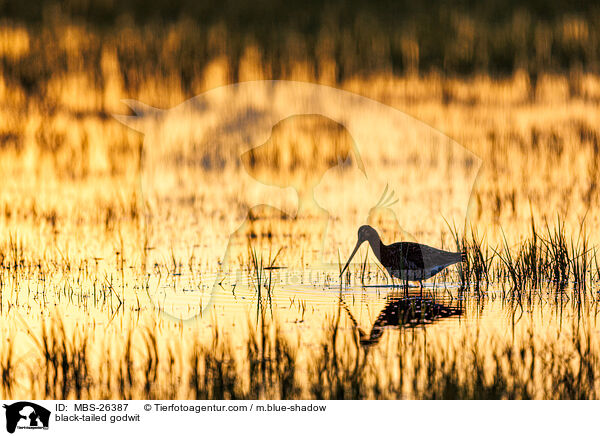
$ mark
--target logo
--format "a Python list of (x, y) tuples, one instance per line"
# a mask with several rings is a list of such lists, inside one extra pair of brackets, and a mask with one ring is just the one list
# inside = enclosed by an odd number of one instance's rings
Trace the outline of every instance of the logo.
[[(309, 269), (338, 276), (340, 255), (351, 253), (360, 225), (369, 224), (393, 233), (394, 238), (411, 241), (433, 239), (438, 229), (447, 229), (448, 223), (465, 223), (472, 190), (481, 162), (479, 158), (447, 136), (422, 122), (390, 106), (344, 90), (310, 83), (286, 81), (257, 81), (239, 83), (210, 90), (169, 109), (158, 109), (134, 100), (123, 100), (132, 109), (133, 115), (112, 115), (120, 122), (144, 135), (140, 164), (139, 201), (143, 208), (143, 264), (149, 275), (147, 294), (155, 308), (162, 314), (177, 320), (192, 320), (210, 307), (214, 295), (229, 285), (233, 290), (244, 273), (229, 256), (241, 245), (234, 236), (252, 221), (253, 211), (261, 208), (287, 220), (295, 219), (300, 212), (322, 219), (312, 230), (318, 235), (320, 246), (306, 261)], [(190, 265), (201, 264), (205, 271), (201, 284), (191, 275), (185, 277), (184, 257)], [(249, 235), (271, 234), (267, 228)], [(168, 270), (167, 279), (160, 272), (161, 264)], [(178, 281), (184, 285), (185, 292), (179, 292)]]
[(16, 429), (41, 429), (48, 430), (50, 417), (51, 412), (45, 408), (32, 402), (21, 401), (8, 405), (2, 405), (6, 410), (6, 428), (9, 433), (14, 433)]

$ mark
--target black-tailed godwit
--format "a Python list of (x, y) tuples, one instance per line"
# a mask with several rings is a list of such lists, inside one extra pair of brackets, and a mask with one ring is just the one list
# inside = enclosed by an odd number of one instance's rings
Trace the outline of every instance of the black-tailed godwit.
[(341, 273), (340, 278), (363, 242), (368, 241), (376, 257), (392, 277), (408, 281), (417, 281), (422, 285), (422, 281), (430, 278), (449, 266), (463, 261), (464, 253), (443, 251), (423, 244), (411, 242), (399, 242), (388, 245), (384, 244), (376, 230), (368, 225), (362, 225), (358, 231), (358, 240), (356, 245)]

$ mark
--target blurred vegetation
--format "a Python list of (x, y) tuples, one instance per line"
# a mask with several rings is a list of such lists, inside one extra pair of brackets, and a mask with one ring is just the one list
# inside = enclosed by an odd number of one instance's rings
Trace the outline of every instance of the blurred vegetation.
[[(296, 399), (354, 400), (363, 399), (593, 399), (599, 398), (598, 362), (600, 358), (597, 340), (589, 328), (566, 328), (554, 337), (534, 334), (531, 329), (516, 340), (491, 338), (482, 333), (463, 330), (452, 345), (413, 329), (394, 330), (397, 341), (389, 341), (385, 352), (360, 346), (357, 332), (343, 327), (338, 317), (323, 332), (308, 354), (311, 358), (303, 360), (297, 343), (283, 335), (278, 325), (262, 322), (251, 326), (237, 351), (230, 339), (214, 328), (211, 341), (200, 341), (191, 337), (196, 332), (186, 332), (184, 338), (165, 344), (152, 328), (131, 329), (118, 341), (99, 342), (89, 327), (72, 332), (66, 329), (61, 319), (52, 319), (42, 325), (40, 333), (29, 331), (36, 348), (29, 354), (30, 360), (16, 359), (12, 348), (7, 347), (0, 356), (0, 392), (4, 398), (32, 397), (36, 399), (185, 399), (215, 400)], [(99, 359), (92, 356), (95, 348), (101, 353)], [(189, 340), (191, 347), (183, 349), (185, 340)], [(596, 321), (592, 318), (585, 325)]]
[[(495, 75), (510, 75), (519, 70), (527, 71), (534, 83), (539, 72), (599, 72), (600, 6), (593, 2), (542, 1), (536, 0), (523, 2), (490, 0), (481, 2), (458, 0), (421, 3), (408, 1), (354, 2), (309, 2), (264, 0), (246, 3), (239, 1), (214, 2), (190, 0), (121, 0), (14, 1), (0, 0), (0, 13), (3, 32), (27, 31), (27, 43), (22, 50), (0, 47), (0, 61), (4, 75), (32, 92), (56, 73), (75, 70), (101, 71), (102, 49), (113, 48), (116, 52), (127, 90), (134, 91), (140, 84), (140, 77), (152, 75), (181, 77), (183, 91), (193, 91), (193, 80), (211, 59), (225, 58), (229, 66), (228, 81), (241, 80), (239, 66), (242, 58), (254, 55), (258, 64), (265, 66), (263, 75), (272, 78), (290, 78), (294, 64), (304, 63), (311, 76), (318, 78), (327, 73), (329, 81), (339, 82), (348, 78), (376, 73), (410, 74), (436, 71), (450, 76), (484, 73)], [(77, 44), (78, 61), (74, 61), (67, 56), (69, 41)], [(73, 26), (86, 34), (84, 38), (74, 39), (67, 29)]]
[[(600, 272), (596, 229), (600, 224), (600, 132), (598, 125), (600, 94), (600, 6), (592, 3), (491, 1), (328, 3), (265, 0), (210, 3), (204, 0), (68, 0), (61, 2), (0, 0), (0, 169), (4, 178), (0, 195), (0, 289), (0, 332), (9, 339), (20, 324), (15, 314), (26, 313), (31, 324), (29, 345), (7, 340), (0, 347), (0, 394), (5, 397), (82, 398), (594, 398), (600, 397), (599, 346), (595, 330)], [(143, 223), (138, 177), (143, 137), (109, 116), (125, 109), (120, 99), (130, 97), (156, 106), (171, 107), (200, 92), (226, 83), (265, 77), (332, 83), (406, 111), (472, 149), (485, 163), (472, 196), (470, 239), (431, 226), (419, 210), (403, 209), (403, 215), (414, 214), (415, 234), (421, 241), (443, 245), (449, 239), (468, 250), (468, 261), (459, 272), (462, 288), (472, 288), (481, 302), (491, 283), (498, 284), (503, 307), (515, 306), (507, 318), (533, 313), (531, 300), (548, 301), (539, 289), (554, 290), (555, 313), (572, 308), (565, 318), (574, 322), (556, 331), (535, 320), (535, 335), (509, 329), (479, 337), (479, 330), (464, 322), (458, 335), (415, 339), (415, 330), (403, 330), (380, 350), (361, 347), (359, 333), (332, 325), (308, 347), (272, 326), (250, 326), (238, 343), (218, 330), (204, 342), (197, 338), (206, 328), (186, 331), (160, 321), (144, 330), (133, 326), (140, 314), (153, 320), (153, 309), (139, 304), (149, 286), (146, 265), (152, 245)], [(189, 215), (221, 235), (238, 193), (235, 185), (221, 184), (222, 190), (207, 200), (208, 182), (187, 191), (163, 219), (150, 235), (166, 246), (181, 238), (188, 244), (153, 263), (152, 278), (179, 277), (187, 264), (191, 275), (210, 285), (215, 267), (207, 259), (218, 244), (189, 224)], [(351, 156), (353, 144), (343, 127), (312, 116), (277, 124), (271, 139), (241, 159), (257, 175), (271, 167), (270, 180), (284, 186), (300, 183), (295, 170), (316, 167), (312, 158), (328, 167)], [(304, 267), (322, 227), (311, 215), (281, 221), (250, 215), (247, 235), (266, 239), (276, 247), (292, 247), (278, 258), (283, 265)], [(65, 304), (69, 313), (83, 312), (83, 322), (65, 326), (59, 318), (41, 323), (57, 300)], [(446, 155), (422, 168), (431, 175), (446, 177)], [(378, 171), (397, 174), (397, 163), (381, 159)], [(302, 320), (315, 310), (303, 301), (294, 306)], [(458, 190), (450, 183), (433, 198), (447, 198)], [(249, 269), (249, 260), (232, 255), (242, 270)], [(407, 193), (400, 200), (407, 205), (421, 192)], [(213, 159), (222, 151), (209, 146), (205, 155)], [(410, 161), (409, 170), (421, 169), (421, 161)], [(304, 176), (301, 182), (311, 187), (318, 181)], [(220, 177), (236, 177), (215, 165)], [(348, 223), (357, 222), (357, 211), (346, 216)], [(564, 226), (580, 230), (571, 237)]]

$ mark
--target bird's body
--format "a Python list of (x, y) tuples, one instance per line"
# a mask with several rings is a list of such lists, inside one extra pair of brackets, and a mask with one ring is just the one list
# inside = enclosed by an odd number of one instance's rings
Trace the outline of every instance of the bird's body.
[(368, 241), (375, 255), (391, 276), (403, 280), (420, 282), (430, 278), (449, 266), (461, 262), (464, 256), (462, 253), (452, 252), (442, 250), (422, 244), (411, 242), (399, 242), (388, 245), (384, 244), (375, 229), (368, 225), (360, 226), (358, 234), (358, 241), (355, 248), (342, 272), (346, 269), (357, 250), (363, 242)]
[(391, 276), (404, 280), (413, 281), (419, 281), (428, 279), (435, 275), (450, 265), (461, 262), (462, 257), (461, 253), (449, 252), (425, 245), (412, 242), (399, 242), (385, 246), (382, 242), (378, 259)]

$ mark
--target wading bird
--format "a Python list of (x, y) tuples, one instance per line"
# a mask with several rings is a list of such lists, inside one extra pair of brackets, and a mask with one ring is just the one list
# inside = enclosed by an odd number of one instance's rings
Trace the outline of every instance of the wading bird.
[(340, 274), (340, 278), (363, 242), (368, 241), (376, 257), (392, 277), (407, 281), (418, 281), (422, 288), (422, 281), (430, 278), (449, 266), (464, 260), (464, 253), (445, 251), (425, 245), (412, 242), (399, 242), (388, 245), (384, 244), (376, 230), (368, 225), (362, 225), (358, 231), (358, 241), (346, 264)]

